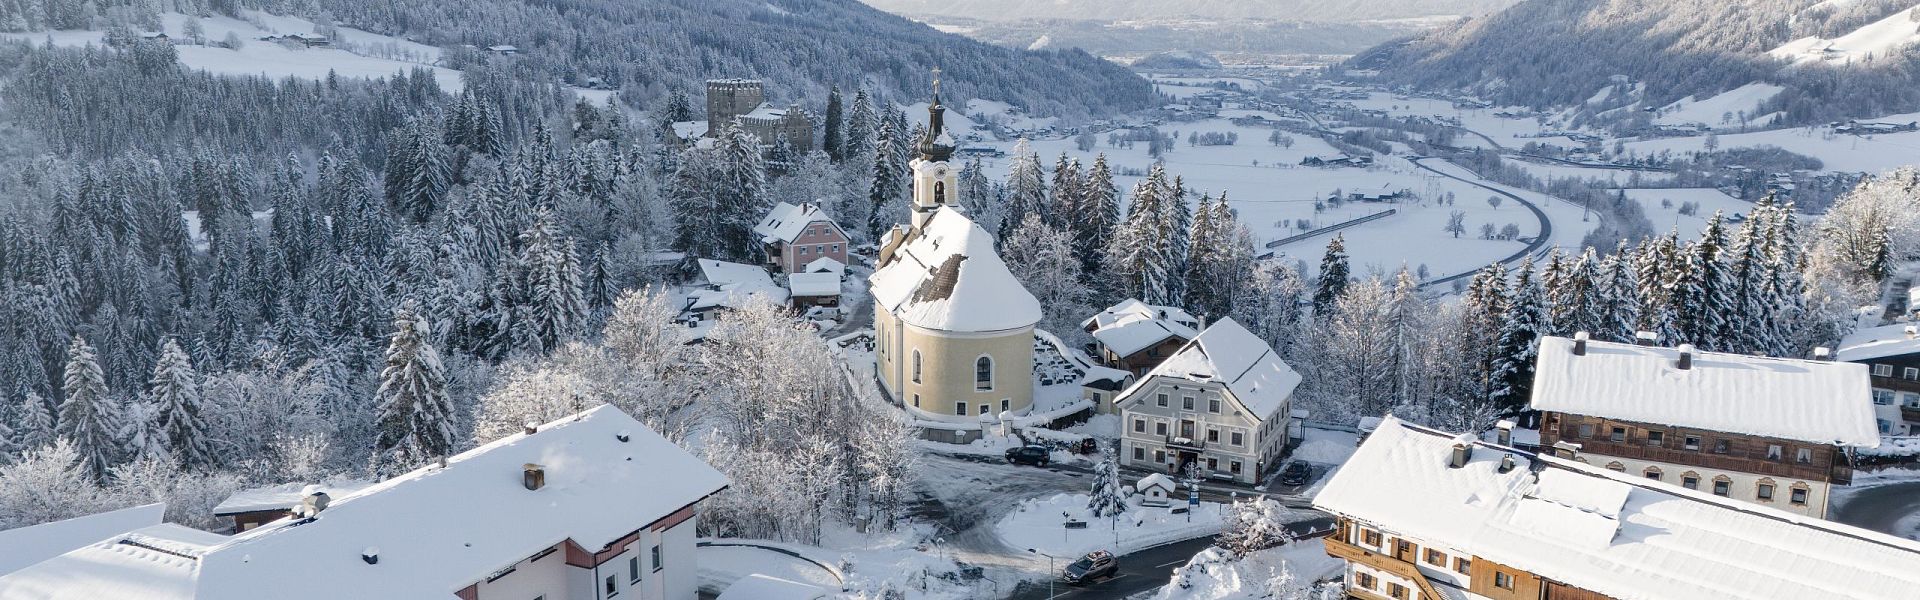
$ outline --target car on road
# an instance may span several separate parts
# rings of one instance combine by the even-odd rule
[[[1005,453],[1006,460],[1011,464],[1025,464],[1044,467],[1050,463],[1050,452],[1045,446],[1029,445],[1009,449]]]
[[[1312,468],[1308,463],[1296,461],[1285,467],[1278,476],[1278,482],[1285,486],[1302,486],[1310,482],[1312,477]]]
[[[1078,584],[1088,582],[1103,577],[1108,577],[1118,574],[1118,562],[1116,557],[1110,552],[1102,550],[1090,553],[1067,566],[1062,575],[1063,579],[1070,584]]]

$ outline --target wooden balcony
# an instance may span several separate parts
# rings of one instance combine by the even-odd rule
[[[1421,599],[1439,600],[1447,597],[1437,592],[1433,585],[1413,563],[1346,542],[1344,536],[1335,535],[1322,540],[1327,553],[1332,556],[1374,568],[1414,582],[1419,589]],[[1348,589],[1349,596],[1364,591]],[[1362,598],[1381,598],[1381,596],[1370,594]]]
[[[1920,423],[1920,407],[1905,406],[1903,405],[1900,409],[1901,416],[1904,421],[1912,423]]]

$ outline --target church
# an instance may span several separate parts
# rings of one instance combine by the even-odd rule
[[[882,236],[870,286],[874,302],[876,378],[889,399],[922,420],[979,425],[982,415],[1025,414],[1033,405],[1034,327],[1043,318],[1038,300],[1022,286],[996,252],[992,235],[968,217],[959,199],[957,168],[950,163],[956,144],[944,128],[936,78],[927,131],[917,144],[917,158],[910,163],[912,174],[911,223],[896,226]],[[953,442],[969,441],[964,428],[956,428]]]

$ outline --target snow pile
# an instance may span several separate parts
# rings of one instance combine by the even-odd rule
[[[1907,457],[1920,456],[1920,437],[1884,437],[1878,447],[1858,449],[1858,454],[1865,456],[1898,457]],[[1855,479],[1855,485],[1859,485],[1859,480]]]
[[[1169,508],[1142,507],[1135,497],[1128,500],[1129,509],[1116,520],[1092,517],[1087,507],[1089,494],[1060,494],[1047,498],[1026,500],[994,525],[994,531],[1007,546],[1018,550],[1033,549],[1058,559],[1073,560],[1093,550],[1107,550],[1122,554],[1162,544],[1215,535],[1220,531],[1227,504],[1204,502],[1190,514],[1174,514],[1173,510],[1186,508],[1186,504],[1178,503]],[[1086,523],[1085,529],[1070,529],[1065,525],[1068,521]]]
[[[1174,570],[1172,581],[1147,598],[1154,600],[1265,600],[1273,598],[1294,598],[1318,581],[1340,575],[1345,562],[1327,554],[1321,541],[1316,538],[1255,552],[1243,558],[1237,558],[1230,552],[1216,548],[1209,548],[1196,555],[1184,566]]]

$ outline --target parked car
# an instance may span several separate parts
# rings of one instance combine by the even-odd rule
[[[1062,575],[1063,579],[1070,584],[1078,584],[1088,582],[1103,577],[1108,577],[1118,574],[1118,563],[1116,557],[1110,552],[1102,550],[1090,553],[1067,566]]]
[[[1006,460],[1012,464],[1026,464],[1043,467],[1047,466],[1050,461],[1050,452],[1047,447],[1035,445],[1029,445],[1008,449],[1005,454]]]
[[[1310,482],[1312,477],[1312,468],[1308,463],[1296,461],[1285,467],[1278,476],[1278,481],[1281,485],[1290,486],[1302,486]]]

